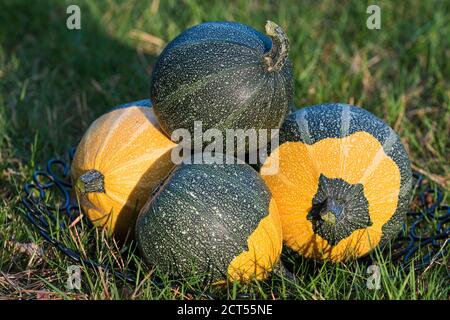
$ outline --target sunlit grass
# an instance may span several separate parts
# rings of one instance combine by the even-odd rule
[[[449,1],[380,2],[382,13],[382,30],[373,31],[366,28],[366,3],[359,1],[343,1],[337,6],[334,1],[214,1],[86,1],[39,1],[3,0],[0,13],[0,295],[11,298],[114,299],[167,299],[200,298],[207,288],[197,279],[177,280],[147,269],[133,250],[121,252],[112,241],[99,232],[83,228],[77,240],[56,230],[54,235],[68,247],[90,253],[106,264],[122,271],[132,271],[138,275],[135,283],[126,283],[101,271],[83,267],[82,290],[67,290],[67,267],[73,264],[68,258],[47,244],[21,217],[20,195],[23,184],[28,181],[36,167],[55,155],[65,154],[69,147],[75,146],[90,123],[98,116],[118,104],[149,97],[149,79],[153,64],[161,47],[187,27],[209,20],[231,20],[246,23],[261,31],[267,18],[285,27],[291,43],[290,58],[294,63],[295,86],[295,103],[298,107],[325,102],[341,102],[361,105],[389,123],[400,135],[410,155],[414,168],[426,174],[444,190],[444,202],[448,202],[450,103],[450,26],[448,22],[450,7]],[[292,266],[294,279],[278,272],[268,281],[243,285],[231,283],[224,287],[208,289],[220,298],[238,298],[242,296],[267,299],[448,299],[448,267],[443,259],[436,260],[430,268],[420,271],[404,268],[390,258],[389,249],[374,252],[370,263],[365,259],[343,264],[317,263],[286,255],[284,264]],[[69,4],[79,4],[82,12],[82,30],[67,31],[65,7]],[[374,264],[380,268],[380,290],[367,289],[367,266]],[[42,257],[16,252],[14,244],[33,243],[44,252]],[[161,278],[161,284],[158,288],[151,280]]]

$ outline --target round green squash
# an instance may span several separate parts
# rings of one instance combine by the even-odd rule
[[[162,128],[170,136],[176,129],[188,129],[193,140],[194,122],[201,121],[202,130],[219,129],[224,135],[226,129],[278,129],[286,116],[293,93],[292,67],[288,57],[289,44],[286,35],[278,25],[269,21],[266,25],[267,36],[246,25],[232,22],[213,22],[203,23],[186,30],[171,42],[161,54],[153,70],[151,82],[151,97],[156,115]],[[246,144],[246,151],[254,151],[257,147]]]
[[[280,131],[280,145],[268,158],[262,169],[271,161],[278,160],[279,167],[276,174],[262,176],[277,202],[282,224],[284,241],[290,248],[306,257],[336,261],[343,261],[365,255],[378,246],[397,235],[404,221],[410,198],[412,175],[408,156],[397,134],[384,122],[369,112],[358,107],[344,104],[324,104],[304,108],[293,113],[286,119]]]
[[[213,282],[220,282],[228,279],[240,281],[266,278],[279,259],[282,247],[281,225],[276,205],[262,179],[254,169],[245,164],[199,164],[195,165],[183,164],[175,168],[158,190],[145,205],[139,215],[136,225],[136,237],[139,249],[144,260],[147,264],[158,267],[164,272],[177,277],[199,276]]]

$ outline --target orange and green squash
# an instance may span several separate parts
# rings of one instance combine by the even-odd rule
[[[142,209],[136,225],[136,239],[141,253],[146,263],[158,267],[163,271],[178,277],[198,276],[213,282],[222,282],[226,280],[248,281],[252,279],[266,279],[281,255],[282,243],[281,225],[276,205],[264,182],[255,170],[248,164],[234,164],[184,164],[177,166],[155,194]]]
[[[325,104],[303,108],[293,113],[287,118],[280,130],[280,144],[268,158],[262,168],[272,162],[278,160],[278,169],[275,174],[262,176],[277,203],[282,223],[284,241],[288,247],[306,257],[320,260],[343,261],[360,257],[397,235],[404,221],[410,196],[412,176],[408,156],[398,136],[389,126],[369,112],[358,107],[342,104]]]
[[[151,193],[171,170],[173,166],[170,155],[175,144],[160,131],[149,100],[134,102],[117,108],[103,115],[93,122],[83,137],[76,150],[71,167],[71,175],[80,204],[85,213],[95,226],[103,228],[120,240],[124,240],[129,235],[134,236],[134,227],[137,215]]]

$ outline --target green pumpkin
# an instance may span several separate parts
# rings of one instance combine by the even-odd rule
[[[287,246],[306,257],[336,261],[343,261],[365,255],[377,246],[382,245],[398,233],[404,221],[410,198],[412,177],[408,156],[397,134],[381,120],[369,112],[359,107],[342,104],[324,104],[304,108],[293,113],[287,118],[280,130],[280,145],[272,153],[262,167],[262,171],[270,161],[279,160],[279,166],[276,174],[263,176],[278,205],[283,228],[283,236]]]
[[[151,84],[151,97],[156,115],[162,128],[169,136],[176,130],[181,128],[189,130],[193,142],[194,122],[201,121],[203,131],[214,128],[224,133],[226,129],[278,129],[286,115],[293,95],[292,67],[288,57],[289,44],[286,36],[281,28],[272,22],[267,23],[266,28],[267,36],[246,25],[232,22],[208,22],[193,27],[185,31],[169,43],[158,59],[153,70]],[[246,151],[254,151],[254,146],[250,146],[247,142]]]
[[[158,190],[141,210],[136,226],[136,237],[141,255],[147,264],[159,267],[163,271],[178,277],[200,276],[212,281],[222,281],[228,279],[243,281],[266,278],[281,255],[282,243],[281,226],[276,205],[263,181],[256,171],[246,164],[204,164],[190,165],[184,164],[175,168]]]

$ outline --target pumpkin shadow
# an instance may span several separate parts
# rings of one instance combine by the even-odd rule
[[[371,251],[364,255],[359,257],[350,258],[343,261],[332,261],[327,259],[323,260],[305,257],[286,246],[284,246],[281,260],[287,271],[297,276],[308,276],[313,278],[322,272],[322,267],[327,264],[332,265],[344,264],[350,267],[355,263],[361,266],[368,266],[374,263],[373,251],[377,250],[385,254],[387,252],[385,244],[381,246],[377,246]],[[312,241],[308,244],[303,246],[298,250],[301,252],[308,252],[312,251],[317,253],[322,251],[323,252],[332,253],[330,248],[323,251],[323,248],[319,247],[315,241]],[[343,250],[358,250],[361,246],[358,244],[354,244],[353,247],[349,245],[347,249]]]
[[[141,210],[148,201],[150,201],[164,183],[167,177],[173,171],[171,170],[165,172],[165,170],[161,171],[161,164],[170,161],[171,154],[171,150],[168,150],[157,159],[143,174],[140,180],[136,184],[126,201],[125,202],[135,208],[131,212],[126,208],[122,209],[118,215],[116,225],[131,225],[127,230],[120,230],[117,236],[119,243],[124,244],[135,242],[135,225]],[[146,184],[150,179],[158,181],[153,190],[149,190],[147,194],[143,196],[140,196],[141,189],[136,186]],[[156,174],[157,175],[156,179],[150,178]]]
[[[295,276],[300,275],[304,275],[309,274],[307,275],[313,276],[316,274],[323,262],[321,261],[306,258],[300,255],[285,245],[284,245],[281,257],[281,261],[284,268]]]
[[[172,153],[172,148],[159,156],[150,167],[146,169],[126,200],[126,203],[135,208],[130,216],[129,209],[125,208],[118,213],[116,225],[130,225],[130,220],[132,221],[131,226],[128,230],[124,230],[120,232],[117,237],[119,243],[124,244],[135,242],[135,225],[141,210],[148,201],[150,201],[159,190],[164,183],[166,179],[171,173],[175,167],[171,159]],[[117,107],[114,109],[136,106],[148,108],[152,108],[152,104],[150,99],[139,100],[141,101],[130,102]],[[159,126],[155,116],[150,116],[150,113],[141,111],[145,118],[163,134],[165,134]],[[149,190],[147,194],[143,195],[139,194],[142,188],[137,187],[150,182],[148,181],[156,181],[154,188]],[[173,167],[169,170],[164,167],[161,172],[161,167],[170,162],[172,162]]]

